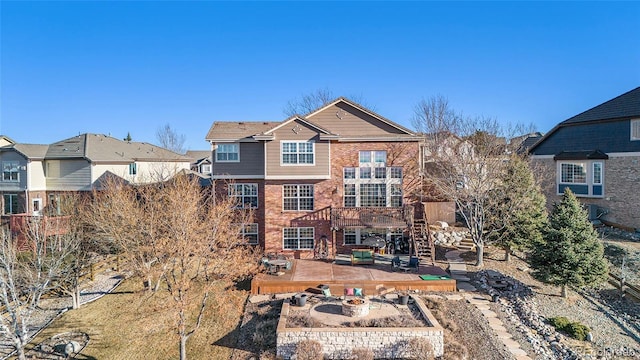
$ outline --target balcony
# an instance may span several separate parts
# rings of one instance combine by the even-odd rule
[[[406,206],[400,207],[349,207],[331,208],[331,229],[338,230],[346,228],[404,228],[413,223],[414,212],[412,206]]]

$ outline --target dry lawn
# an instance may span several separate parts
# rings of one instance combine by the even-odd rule
[[[140,279],[127,279],[115,291],[77,310],[69,311],[56,320],[37,337],[28,347],[29,350],[42,341],[56,334],[71,331],[86,332],[90,338],[89,343],[77,359],[179,359],[179,339],[173,327],[175,320],[171,312],[166,309],[168,303],[165,291],[152,296],[142,291],[142,285]],[[187,341],[189,359],[212,359],[229,358],[236,341],[236,329],[241,319],[247,292],[242,290],[230,290],[218,289],[210,299],[201,328]]]

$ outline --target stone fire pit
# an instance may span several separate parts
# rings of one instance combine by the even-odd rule
[[[369,313],[369,300],[358,298],[353,299],[346,299],[342,301],[342,314],[346,316],[353,317],[366,317]]]

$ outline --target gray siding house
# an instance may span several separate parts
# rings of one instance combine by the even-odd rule
[[[545,174],[543,188],[550,204],[558,200],[567,188],[572,190],[584,204],[590,204],[597,209],[597,215],[603,220],[616,224],[640,229],[640,192],[638,188],[640,181],[640,87],[632,90],[561,122],[529,149],[533,165],[543,168]]]

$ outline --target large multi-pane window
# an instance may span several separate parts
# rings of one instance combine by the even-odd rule
[[[289,211],[310,211],[314,209],[314,185],[283,185],[283,209]]]
[[[3,162],[2,163],[2,168],[3,172],[2,179],[4,181],[19,181],[19,162],[17,161],[5,161]]]
[[[402,185],[400,184],[390,184],[391,189],[390,193],[391,197],[391,206],[394,207],[401,207],[402,205],[402,200],[403,196],[402,191]]]
[[[386,165],[386,161],[387,155],[386,151],[359,151],[359,160],[360,166],[372,166],[377,167],[382,166],[382,167]]]
[[[244,224],[241,228],[241,235],[246,239],[248,243],[253,245],[258,244],[258,224],[256,223],[252,223],[248,224]]]
[[[234,197],[236,201],[237,207],[252,208],[258,208],[258,185],[253,183],[245,183],[243,184],[231,184],[229,188],[229,196]]]
[[[235,143],[231,143],[229,144],[218,144],[216,150],[216,162],[239,162],[239,144]]]
[[[3,194],[4,208],[4,214],[14,214],[19,213],[18,204],[18,195],[16,194]]]
[[[282,141],[281,146],[282,164],[291,165],[314,165],[314,143],[307,141]]]
[[[298,228],[283,228],[283,248],[288,250],[313,249],[314,245],[314,227],[300,227]]]
[[[356,184],[344,184],[344,206],[347,207],[356,207]]]
[[[385,207],[387,204],[387,199],[386,184],[371,183],[373,184],[360,184],[359,188],[360,192],[360,206],[365,207]]]
[[[577,183],[586,184],[586,167],[584,163],[562,163],[561,166],[561,183]]]

